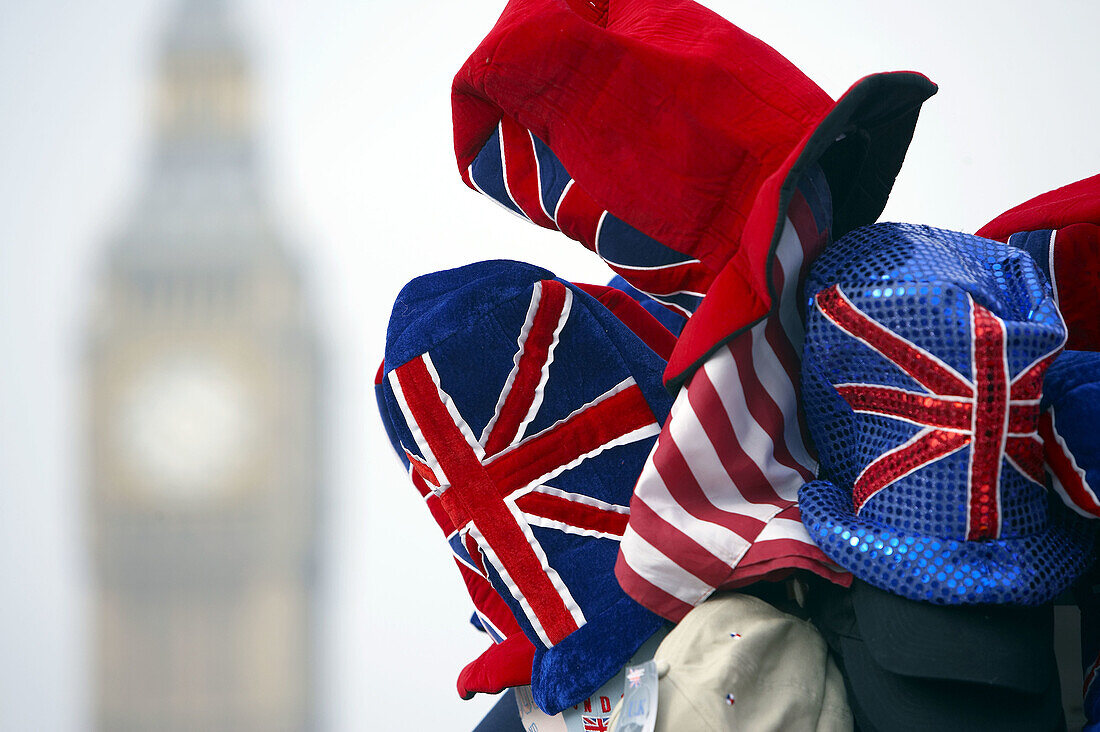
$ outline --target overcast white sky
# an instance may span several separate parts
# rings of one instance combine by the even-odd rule
[[[323,695],[326,719],[337,730],[401,728],[469,729],[493,700],[459,701],[453,690],[457,670],[485,644],[467,625],[468,603],[436,529],[388,450],[374,411],[371,383],[382,349],[390,302],[404,282],[420,273],[493,257],[525,258],[574,280],[603,281],[609,273],[579,245],[511,217],[461,184],[453,162],[449,105],[450,79],[502,10],[504,1],[239,0],[238,16],[255,53],[261,100],[261,131],[273,209],[308,269],[329,366],[330,519],[326,544]],[[85,572],[78,421],[80,344],[95,263],[106,238],[134,198],[148,137],[144,116],[156,41],[174,0],[0,1],[0,730],[79,730],[87,728]],[[885,218],[971,231],[1006,208],[1038,193],[1100,171],[1100,144],[1097,140],[1100,4],[1087,0],[1041,4],[1023,1],[886,3],[863,0],[763,2],[715,0],[710,6],[779,49],[835,97],[866,72],[899,69],[921,70],[942,87],[926,106]]]

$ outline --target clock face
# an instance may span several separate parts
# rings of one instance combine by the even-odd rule
[[[218,354],[190,351],[160,354],[138,368],[121,392],[114,423],[116,445],[122,459],[142,489],[161,497],[179,501],[199,501],[212,498],[229,490],[250,461],[257,435],[256,405],[251,389],[238,368]]]

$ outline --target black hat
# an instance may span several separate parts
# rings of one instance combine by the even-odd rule
[[[943,606],[909,600],[856,580],[850,590],[823,584],[813,591],[809,610],[830,646],[844,675],[852,710],[860,730],[952,730],[1041,731],[1065,729],[1057,668],[1053,648],[1053,613],[1051,605],[1032,607],[989,605]]]

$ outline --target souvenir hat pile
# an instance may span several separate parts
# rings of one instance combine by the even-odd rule
[[[1027,252],[971,235],[906,224],[879,224],[851,233],[817,260],[807,281],[807,334],[803,364],[803,398],[810,430],[819,451],[824,479],[804,486],[800,494],[803,521],[817,544],[833,559],[864,581],[902,597],[941,604],[1006,603],[1038,606],[1056,596],[1082,572],[1092,544],[1049,507],[1038,427],[1043,375],[1065,343],[1065,329],[1046,282]]]
[[[671,404],[660,382],[664,360],[616,316],[588,293],[540,268],[516,262],[491,261],[422,276],[409,283],[399,294],[389,322],[382,387],[385,416],[413,469],[437,498],[471,567],[488,580],[534,648],[530,680],[536,704],[553,714],[578,702],[610,678],[663,622],[622,593],[612,573],[634,483]]]
[[[452,97],[456,157],[463,180],[518,215],[580,241],[638,289],[690,319],[668,366],[667,379],[677,386],[721,343],[766,316],[774,305],[770,268],[794,188],[809,167],[820,165],[833,199],[832,232],[837,235],[878,218],[903,159],[922,103],[936,87],[920,74],[901,71],[862,78],[836,102],[776,51],[709,10],[689,0],[511,0],[495,26],[455,76]]]

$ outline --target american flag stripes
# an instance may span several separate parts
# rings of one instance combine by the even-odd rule
[[[754,327],[731,340],[705,363],[681,390],[636,487],[616,569],[617,579],[630,596],[656,613],[676,621],[716,590],[735,588],[797,568],[807,569],[834,581],[846,583],[849,577],[814,545],[801,522],[797,504],[798,489],[815,475],[816,465],[799,406],[799,367],[804,327],[800,313],[799,288],[807,264],[828,240],[831,211],[828,187],[819,168],[806,173],[791,201],[772,269],[778,309]]]
[[[698,260],[662,245],[608,212],[574,181],[549,147],[514,120],[505,116],[473,162],[461,175],[466,184],[491,198],[512,213],[543,227],[560,231],[596,253],[616,272],[638,289],[686,318],[693,312],[716,275]]]

